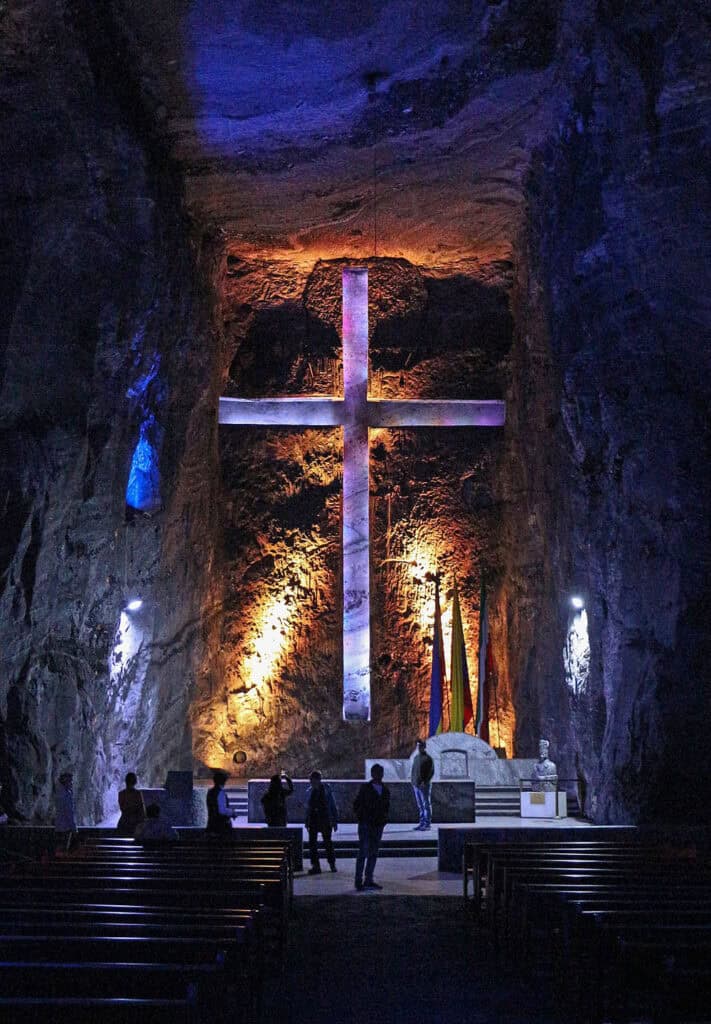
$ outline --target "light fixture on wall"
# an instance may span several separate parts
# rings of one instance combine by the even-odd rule
[[[583,598],[577,595],[571,597],[571,604],[574,609],[578,611],[585,607],[585,603]]]
[[[130,612],[134,612],[140,610],[143,605],[142,599],[138,598],[134,598],[129,601],[126,606],[126,610]]]

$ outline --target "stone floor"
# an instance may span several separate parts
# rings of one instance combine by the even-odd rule
[[[549,1024],[552,1015],[546,993],[526,984],[516,968],[500,964],[489,946],[485,932],[472,922],[454,885],[451,895],[433,895],[433,885],[446,892],[452,879],[437,879],[430,863],[395,860],[379,862],[376,874],[387,888],[377,893],[345,893],[341,878],[351,880],[353,862],[343,862],[343,873],[300,880],[294,907],[287,969],[282,977],[276,973],[267,993],[265,1019],[272,1024],[495,1024]],[[308,884],[313,895],[303,895]]]
[[[376,867],[375,878],[383,887],[383,893],[390,895],[427,896],[462,896],[462,875],[437,871],[437,858],[411,857],[397,858],[380,858]],[[380,898],[381,894],[376,891],[357,892],[354,888],[355,859],[347,858],[337,861],[337,873],[331,873],[325,860],[321,860],[322,874],[313,876],[306,874],[310,863],[306,857],[304,873],[295,876],[294,890],[296,896],[352,896],[357,900]]]

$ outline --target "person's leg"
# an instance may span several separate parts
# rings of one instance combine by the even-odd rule
[[[323,837],[327,860],[332,871],[336,871],[335,860],[335,853],[332,840],[332,830],[329,825],[322,830]]]
[[[375,826],[368,826],[368,845],[365,872],[364,885],[379,888],[381,887],[374,880],[374,872],[377,861],[380,841],[382,836],[383,828]]]
[[[422,789],[422,793],[424,809],[424,828],[430,828],[432,819],[431,794],[431,781],[423,784]]]
[[[424,826],[425,820],[425,811],[423,801],[423,796],[420,787],[413,785],[413,790],[417,806],[419,817],[419,823],[416,829],[420,829]]]
[[[373,842],[375,829],[371,826],[367,826],[367,835],[366,858],[364,884],[368,885],[373,883],[373,874],[375,865],[377,858]]]
[[[318,851],[318,828],[311,826],[308,831],[309,843],[309,852],[311,864],[310,873],[317,873],[320,871],[320,867]]]
[[[367,846],[367,826],[359,822],[358,827],[358,836],[359,844],[355,867],[355,885],[356,889],[361,889],[363,885],[363,870],[366,858]]]

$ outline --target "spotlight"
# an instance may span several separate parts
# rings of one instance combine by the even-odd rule
[[[135,598],[128,602],[126,606],[126,611],[138,611],[143,605],[143,601],[139,598]]]
[[[579,610],[583,609],[585,605],[583,598],[579,596],[573,596],[571,599],[571,604],[575,610]]]

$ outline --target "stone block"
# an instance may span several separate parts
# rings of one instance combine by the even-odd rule
[[[567,795],[565,791],[558,792],[552,791],[525,791],[520,793],[520,812],[522,818],[567,818]]]
[[[166,777],[165,789],[168,796],[179,799],[188,799],[193,790],[193,775],[192,771],[185,771],[169,770]]]

